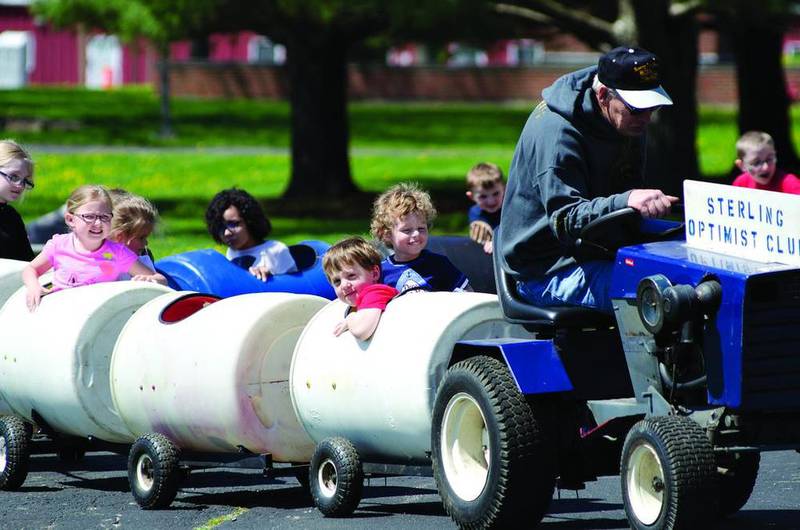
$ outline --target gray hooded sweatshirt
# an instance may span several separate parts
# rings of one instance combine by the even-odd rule
[[[498,245],[504,269],[517,280],[536,279],[576,263],[574,244],[583,226],[602,215],[626,207],[630,189],[641,188],[644,162],[645,137],[628,137],[621,134],[602,116],[591,87],[597,67],[590,67],[562,76],[542,92],[543,100],[531,113],[521,134],[512,159],[502,213]]]

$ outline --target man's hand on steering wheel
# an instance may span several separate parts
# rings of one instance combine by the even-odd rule
[[[635,189],[630,192],[627,204],[629,207],[633,208],[639,212],[643,218],[655,218],[662,217],[668,214],[672,205],[680,200],[678,197],[667,195],[660,190],[652,189]]]

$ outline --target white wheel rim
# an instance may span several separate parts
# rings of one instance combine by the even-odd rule
[[[154,481],[154,468],[153,461],[148,454],[142,454],[137,461],[136,468],[136,475],[137,481],[141,489],[148,491],[152,489]]]
[[[4,472],[6,468],[7,464],[7,449],[6,440],[5,436],[0,436],[0,473]]]
[[[626,476],[628,502],[635,516],[643,525],[651,525],[658,519],[664,504],[664,472],[662,464],[656,452],[651,445],[642,442],[630,454]]]
[[[491,459],[491,450],[485,417],[477,401],[467,393],[458,393],[452,397],[448,403],[442,419],[440,446],[442,457],[442,463],[447,482],[458,497],[465,501],[472,501],[478,498],[484,489],[487,481]]]
[[[317,477],[320,491],[325,497],[330,498],[334,496],[336,492],[338,479],[336,467],[334,463],[331,459],[325,459],[319,467]]]

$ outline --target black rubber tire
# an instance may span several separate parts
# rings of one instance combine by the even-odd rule
[[[139,437],[131,447],[128,460],[128,476],[132,494],[138,505],[145,510],[167,508],[174,499],[183,476],[179,467],[180,451],[167,437],[156,433],[150,433]]]
[[[532,405],[519,391],[506,365],[497,359],[485,356],[477,356],[455,364],[446,373],[437,391],[432,417],[432,460],[434,476],[445,510],[460,527],[470,529],[523,527],[532,529],[541,521],[551,502],[555,483],[556,458],[546,425],[544,410]],[[443,443],[443,422],[449,422],[452,414],[453,438],[458,437],[460,450],[446,448],[448,433]],[[458,466],[466,461],[473,470],[480,469],[476,475],[462,471],[467,468]]]
[[[719,474],[720,493],[719,512],[721,517],[726,517],[739,511],[748,501],[752,493],[758,474],[760,463],[760,453],[741,453],[737,455],[726,455],[718,457],[717,462],[718,468],[723,468],[727,471]]]
[[[362,496],[364,475],[360,458],[356,449],[350,441],[340,437],[326,438],[317,445],[311,461],[309,473],[311,495],[316,506],[326,517],[342,517],[352,514],[360,502]]]
[[[631,528],[639,530],[671,530],[703,528],[711,524],[718,511],[719,487],[715,458],[712,446],[704,431],[697,423],[686,417],[666,416],[645,419],[635,424],[628,433],[622,451],[620,471],[624,507]]]
[[[15,416],[0,417],[0,490],[17,490],[24,482],[28,473],[30,454],[30,439],[27,434],[24,421]]]

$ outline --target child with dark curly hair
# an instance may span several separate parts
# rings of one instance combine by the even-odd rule
[[[257,200],[244,190],[233,188],[221,191],[213,198],[206,211],[205,217],[209,233],[216,242],[227,246],[226,257],[240,267],[248,269],[250,273],[265,282],[270,274],[281,274],[296,272],[297,268],[287,246],[280,242],[266,239],[271,230],[271,224]]]

